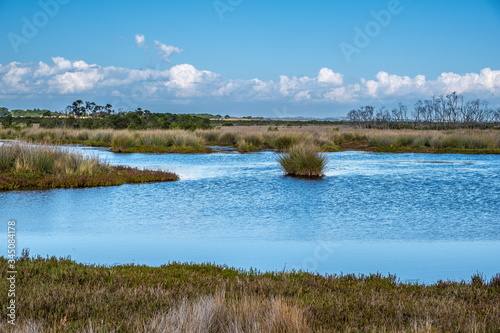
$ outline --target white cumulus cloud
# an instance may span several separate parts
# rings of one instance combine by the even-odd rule
[[[455,91],[459,93],[470,91],[485,90],[494,93],[500,85],[500,71],[494,71],[489,68],[485,68],[480,71],[480,73],[469,73],[464,75],[460,75],[453,73],[442,73],[438,78],[436,82],[437,85],[447,87],[447,92]]]
[[[147,51],[148,47],[146,43],[145,36],[142,34],[136,34],[134,38],[135,38],[135,42],[138,47],[146,51]]]
[[[174,53],[178,53],[179,54],[183,52],[183,50],[177,47],[173,46],[167,45],[156,40],[154,41],[155,45],[155,49],[157,49],[159,54],[162,58],[162,60],[166,62],[170,62],[170,56],[174,54]]]
[[[406,76],[391,75],[385,72],[381,71],[376,75],[376,80],[367,80],[369,81],[362,80],[363,83],[369,96],[376,98],[381,98],[387,96],[399,96],[414,93],[420,93],[425,94],[426,86],[426,80],[424,75],[418,75],[413,78]]]
[[[320,69],[320,71],[317,78],[318,82],[322,82],[329,83],[336,85],[342,85],[343,83],[343,75],[338,73],[332,72],[334,71],[330,69],[325,67]]]

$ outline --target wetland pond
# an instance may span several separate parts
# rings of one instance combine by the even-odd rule
[[[176,182],[93,188],[0,192],[0,217],[5,226],[10,218],[16,221],[17,249],[30,248],[30,255],[69,256],[76,261],[90,264],[111,265],[132,263],[158,266],[172,261],[201,263],[207,262],[240,268],[276,271],[298,269],[330,274],[365,273],[394,274],[403,281],[431,283],[441,280],[470,280],[471,275],[481,271],[488,278],[500,271],[500,155],[422,154],[399,154],[356,152],[327,153],[328,163],[325,177],[319,180],[298,179],[285,176],[276,160],[278,154],[266,151],[248,154],[226,151],[210,154],[116,154],[108,152],[106,148],[73,147],[87,154],[96,154],[111,164],[172,171],[182,178]],[[8,247],[6,235],[0,244],[4,250]]]

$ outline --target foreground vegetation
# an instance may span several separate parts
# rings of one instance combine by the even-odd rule
[[[18,144],[0,144],[0,190],[53,188],[89,187],[119,185],[127,183],[137,183],[171,181],[178,179],[177,175],[168,172],[143,170],[119,166],[113,166],[100,162],[97,156],[85,156],[71,152],[67,149],[48,146],[34,146]]]
[[[358,276],[350,275],[324,276],[302,272],[267,272],[245,271],[206,264],[199,265],[173,263],[159,267],[136,266],[132,265],[107,267],[78,264],[66,258],[29,258],[26,254],[16,262],[17,277],[16,286],[17,324],[21,331],[104,332],[338,332],[370,331],[375,332],[495,332],[500,326],[500,274],[488,281],[480,275],[475,275],[470,282],[440,282],[430,285],[402,283],[393,276],[384,277],[380,275]],[[3,256],[0,260],[0,290],[7,291],[7,261]],[[9,327],[6,321],[7,308],[3,306],[0,330],[7,331]],[[2,304],[7,304],[7,292],[1,292],[0,297]]]
[[[500,153],[500,130],[461,129],[436,131],[432,130],[396,130],[354,129],[350,127],[313,126],[295,127],[267,127],[263,126],[243,127],[234,126],[215,129],[190,131],[180,130],[91,130],[58,128],[52,129],[40,129],[28,128],[20,130],[8,129],[0,129],[0,139],[18,139],[37,142],[47,142],[57,144],[80,144],[92,146],[109,146],[113,152],[164,152],[187,153],[206,153],[212,150],[206,146],[231,146],[241,152],[250,152],[265,149],[274,149],[284,152],[294,145],[301,143],[310,146],[317,146],[321,152],[331,152],[343,150],[359,150],[381,152],[463,153],[485,153],[496,154]]]
[[[326,166],[326,156],[320,153],[318,153],[316,147],[299,144],[291,147],[287,153],[282,154],[278,157],[278,161],[283,168],[287,175],[293,176],[310,177],[320,177],[324,175],[323,171]]]

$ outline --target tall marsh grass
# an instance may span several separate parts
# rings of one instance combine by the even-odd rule
[[[400,131],[394,130],[365,130],[369,146],[378,147],[390,146],[397,147],[429,148],[438,149],[500,149],[500,131],[496,130],[458,130],[436,131],[420,131],[404,130]]]
[[[29,128],[21,130],[5,129],[0,129],[0,138],[7,139],[22,139],[28,141],[59,143],[80,143],[88,145],[109,146],[116,152],[153,151],[177,152],[179,147],[183,148],[187,152],[204,152],[205,145],[214,145],[233,146],[243,152],[264,149],[275,149],[279,151],[285,151],[299,143],[321,147],[321,151],[335,151],[341,149],[370,150],[376,150],[380,148],[397,148],[401,151],[415,151],[450,150],[450,152],[464,150],[476,150],[486,152],[500,151],[500,130],[468,130],[464,129],[450,130],[387,130],[340,128],[325,126],[280,127],[278,131],[268,131],[265,126],[235,126],[216,129],[191,131],[177,130],[103,130],[67,129],[62,128],[50,129],[37,129]]]
[[[196,150],[203,151],[205,147],[205,141],[200,137],[194,134],[191,131],[175,130],[131,131],[124,130],[120,131],[116,131],[112,134],[111,147],[112,151],[118,152],[130,150],[130,148],[139,147],[154,147],[163,149],[176,147],[179,148],[184,148],[188,147]]]
[[[67,148],[53,147],[54,146],[27,145],[15,143],[16,144],[0,144],[0,171],[4,173],[31,174],[52,174],[75,175],[93,175],[103,173],[109,172],[109,165],[100,161],[96,156],[84,156],[80,154],[72,153]]]
[[[326,156],[318,152],[317,148],[309,145],[299,144],[291,147],[288,152],[282,154],[278,157],[278,161],[288,175],[294,176],[315,177],[319,177],[324,175],[323,172],[327,162]]]

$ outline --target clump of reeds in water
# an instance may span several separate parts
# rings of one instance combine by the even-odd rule
[[[286,173],[291,176],[312,177],[320,177],[325,176],[323,172],[326,166],[327,160],[326,156],[318,151],[317,147],[311,145],[299,144],[291,147],[288,152],[282,154],[278,157],[278,161],[281,165]]]

